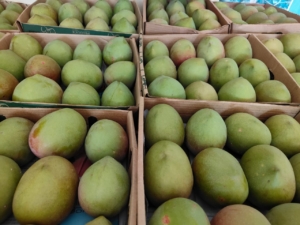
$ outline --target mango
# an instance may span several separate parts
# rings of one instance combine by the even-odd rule
[[[87,10],[83,17],[84,18],[84,22],[86,25],[93,19],[99,17],[103,19],[108,25],[110,23],[109,19],[107,15],[104,11],[104,10],[101,9],[97,7],[93,6],[91,8]]]
[[[190,84],[185,88],[186,98],[187,99],[208,100],[215,101],[219,100],[218,99],[218,96],[214,88],[209,84],[205,82],[201,81],[196,81]]]
[[[110,4],[105,0],[97,0],[99,1],[95,2],[93,6],[103,9],[103,10],[107,15],[108,19],[111,20],[113,13],[113,9],[111,5],[110,7]]]
[[[149,94],[152,96],[169,98],[184,99],[186,98],[186,96],[184,88],[179,81],[175,79],[168,76],[166,76],[162,75],[154,79],[148,87]]]
[[[271,225],[269,221],[267,219],[261,212],[254,208],[254,207],[243,204],[233,204],[235,205],[230,205],[223,208],[219,211],[217,213],[213,218],[211,221],[211,225],[238,225],[242,224],[247,225],[257,224],[264,225]]]
[[[109,41],[105,46],[102,53],[103,53],[103,59],[107,66],[110,65],[115,62],[120,61],[132,61],[133,53],[131,47],[124,37],[115,37]]]
[[[181,65],[185,60],[192,58],[196,58],[196,52],[195,48],[193,44],[190,40],[186,39],[179,39],[171,46],[170,53],[170,57],[174,63],[177,67]]]
[[[85,83],[90,85],[96,89],[96,90],[100,88],[103,82],[103,76],[102,72],[99,67],[92,63],[81,59],[75,59],[66,63],[61,72],[61,79],[63,84],[67,87],[71,82],[75,81]]]
[[[218,19],[216,15],[213,11],[206,9],[198,9],[193,12],[192,17],[195,23],[196,28],[198,28],[203,24],[205,20],[210,19],[218,20],[216,19]]]
[[[213,206],[222,207],[233,204],[242,204],[247,199],[249,190],[248,189],[248,184],[245,175],[241,166],[238,160],[234,156],[222,149],[218,148],[211,147],[203,150],[197,154],[193,161],[192,166],[193,174],[195,178],[196,189],[200,196],[204,200],[208,203]]]
[[[101,119],[94,123],[90,128],[86,136],[84,146],[85,144],[85,151],[87,156],[92,163],[96,162],[106,156],[110,156],[120,162],[124,160],[127,155],[129,147],[129,142],[127,134],[123,127],[118,123],[112,120],[106,119]]]
[[[238,12],[246,6],[248,6],[244,3],[239,3],[237,4],[232,8],[237,11],[238,11]]]
[[[264,9],[266,10],[264,12],[268,15],[272,14],[278,11],[277,10],[274,6],[270,6]]]
[[[59,7],[58,16],[58,22],[61,23],[64,19],[68,18],[73,17],[77,19],[81,22],[83,22],[83,17],[79,9],[73,4],[69,2],[65,2],[67,3],[62,4],[60,8]]]
[[[284,34],[278,39],[282,42],[284,49],[284,53],[286,53],[289,57],[293,59],[295,57],[300,54],[300,46],[299,46],[295,43],[299,43],[300,39],[300,34],[295,33],[292,33],[288,34]]]
[[[215,62],[211,67],[209,71],[209,83],[214,87],[216,91],[219,91],[222,86],[229,81],[235,78],[239,78],[239,69],[237,64],[233,59],[229,58],[222,58],[215,61]]]
[[[186,154],[182,148],[175,143],[167,140],[163,140],[154,144],[148,151],[145,156],[144,171],[145,192],[147,198],[153,206],[158,206],[165,202],[169,200],[177,197],[188,198],[192,191],[194,180],[191,166],[188,158]],[[181,179],[180,183],[176,182]]]
[[[255,9],[256,7],[259,12],[263,12],[265,10],[264,6],[260,5],[255,5]]]
[[[70,3],[74,4],[79,10],[81,13],[83,17],[86,12],[90,7],[89,3],[85,2],[87,1],[81,0],[71,0]]]
[[[185,8],[187,4],[187,0],[180,0],[180,1],[184,6]],[[173,1],[175,0],[172,0],[169,2]],[[204,1],[200,0],[201,1],[203,2]],[[206,2],[204,2],[204,3],[205,3]]]
[[[169,21],[170,25],[175,25],[177,21],[179,21],[181,19],[190,17],[184,12],[176,12],[178,13],[174,13],[171,17],[170,15]]]
[[[97,91],[90,85],[85,83],[77,82],[71,82],[68,86],[63,93],[62,98],[62,104],[83,105],[94,105],[99,106],[100,104],[100,97]]]
[[[242,19],[241,14],[237,11],[229,7],[227,8],[225,8],[221,9],[221,11],[225,16],[231,20],[234,19]]]
[[[151,0],[147,1],[147,6],[151,4],[153,2],[159,2],[165,6],[163,7],[166,7],[168,3],[168,1],[166,0]]]
[[[291,76],[294,78],[298,85],[300,85],[300,73],[298,72],[294,73],[291,73]]]
[[[54,40],[53,40],[47,43],[43,49],[43,55],[46,55],[54,59],[60,66],[62,68],[65,64],[73,59],[73,50],[70,46],[70,45],[63,41],[58,39]]]
[[[23,175],[16,189],[13,200],[13,215],[20,224],[59,224],[69,215],[75,204],[76,194],[78,182],[78,176],[74,167],[69,161],[62,157],[58,156],[47,156],[47,157],[40,159],[30,166],[28,170]]]
[[[0,99],[3,100],[10,100],[12,99],[12,95],[15,88],[19,82],[18,81],[12,74],[4,70],[0,69]]]
[[[256,102],[256,92],[252,85],[249,81],[242,77],[238,77],[231,80],[226,83],[220,88],[218,92],[218,96],[219,100],[224,101],[248,102]]]
[[[21,169],[20,168],[16,162],[6,156],[0,155],[0,175],[1,173],[0,180],[1,184],[0,201],[0,208],[1,206],[0,215],[0,223],[3,223],[12,213],[12,207],[13,197],[18,184],[20,179],[21,179],[22,173]]]
[[[5,11],[5,8],[1,3],[0,8],[0,14],[4,9]]]
[[[14,160],[18,165],[23,166],[27,164],[32,160],[34,156],[29,147],[28,140],[29,134],[34,124],[33,122],[27,119],[19,117],[10,117],[0,122],[0,155],[6,156]]]
[[[242,77],[243,77],[249,81],[254,87],[260,83],[267,80],[270,80],[270,73],[268,68],[264,62],[258,59],[256,59],[252,58],[252,59],[245,60],[244,62],[240,64],[239,69],[239,76]]]
[[[200,110],[199,110],[190,117],[186,125],[186,144],[189,150],[192,154],[196,155],[203,150],[209,147],[223,148],[226,142],[227,135],[226,126],[224,121],[218,112],[211,109],[205,108]]]
[[[183,27],[192,29],[196,29],[195,24],[192,18],[193,17],[186,17],[188,18],[183,18],[177,21],[174,25],[175,26]]]
[[[137,33],[136,29],[135,28],[127,19],[123,17],[124,18],[122,18],[115,23],[112,29],[113,32],[130,33]]]
[[[296,72],[296,67],[294,62],[286,53],[278,52],[280,53],[275,53],[274,55],[284,68],[290,73],[292,73]]]
[[[144,62],[145,65],[152,59],[158,56],[169,56],[169,50],[166,45],[162,42],[158,40],[152,40],[154,41],[150,41],[145,47],[143,52]]]
[[[298,152],[291,157],[290,158],[289,160],[293,168],[294,174],[295,174],[296,184],[296,192],[294,197],[293,202],[295,202],[299,203],[300,201],[300,166],[299,168],[300,164],[299,162],[300,158],[300,154]]]
[[[229,7],[227,3],[225,2],[214,2],[214,5],[219,9],[225,8]]]
[[[86,225],[112,225],[112,223],[107,219],[103,216],[100,216],[91,221],[85,224]]]
[[[78,19],[73,17],[70,17],[65,19],[58,25],[61,27],[71,28],[78,29],[84,29],[84,28],[82,24]]]
[[[252,58],[252,48],[250,43],[247,38],[246,38],[242,36],[234,36],[227,40],[225,44],[224,43],[225,53],[226,57],[231,58],[235,60],[238,66],[243,62],[248,59]]]
[[[271,133],[267,126],[261,121],[257,118],[248,113],[244,113],[240,112],[241,113],[235,113],[226,118],[225,122],[227,129],[227,142],[226,146],[227,146],[229,150],[240,155],[244,154],[248,149],[256,145],[263,144],[270,145],[272,138]]]
[[[79,59],[87,61],[92,63],[99,67],[101,67],[102,63],[102,52],[99,46],[93,40],[85,39],[78,44],[74,50],[73,55],[73,60],[75,59]]]
[[[134,81],[135,83],[137,69],[134,63],[129,61],[119,61],[112,64],[107,67],[104,73],[104,79],[105,83],[108,87],[111,83],[115,81],[119,81],[123,83],[130,89],[134,86]]]
[[[192,17],[194,11],[198,9],[205,9],[205,5],[199,1],[192,1],[188,3],[187,3],[186,7],[185,7],[187,15],[190,17]]]
[[[202,207],[197,203],[192,200],[186,198],[182,198],[174,198],[167,201],[158,207],[154,212],[149,221],[149,225],[155,225],[160,223],[165,224],[183,225],[181,224],[189,225],[210,225],[209,219],[206,214]]]
[[[101,18],[99,17],[97,17],[93,19],[86,25],[85,29],[93,30],[104,31],[110,31],[110,29],[106,22]]]
[[[145,67],[145,73],[147,84],[148,85],[149,85],[158,77],[162,75],[168,76],[173,78],[175,79],[177,78],[177,74],[176,67],[172,60],[167,56],[159,56],[154,58],[147,63]]]
[[[283,52],[284,47],[283,46],[282,42],[277,38],[271,38],[267,39],[261,42],[263,42],[263,43],[269,51],[270,51],[274,54],[281,52]]]
[[[55,60],[48,56],[39,54],[32,57],[28,60],[24,68],[24,76],[27,77],[34,76],[32,75],[38,74],[42,75],[51,79],[57,82],[58,84],[60,81],[60,77],[61,69],[60,67]]]
[[[278,23],[299,23],[299,21],[294,18],[290,17],[285,17],[287,18],[281,18],[281,19],[276,22]]]
[[[293,60],[296,70],[296,72],[300,72],[300,54],[296,56]],[[293,73],[295,73],[294,71]]]
[[[185,60],[179,67],[177,73],[178,71],[178,79],[181,84],[185,88],[192,83],[196,81],[202,81],[207,82],[207,81],[209,77],[209,70],[207,65],[204,59],[202,58],[192,58]]]
[[[288,159],[280,149],[270,145],[257,145],[247,150],[242,157],[240,162],[247,179],[249,187],[249,201],[256,207],[264,209],[267,209],[283,203],[291,202],[295,194],[296,183],[295,182],[295,177],[292,166]]]
[[[24,78],[24,69],[26,62],[26,61],[14,52],[11,50],[7,50],[0,50],[0,69],[4,70],[10,73],[19,81],[23,80]]]
[[[34,15],[35,14],[41,15],[45,15],[51,17],[56,23],[58,19],[58,15],[57,13],[49,4],[45,3],[38,3],[34,5],[33,5],[30,12],[30,17]]]
[[[4,24],[11,25],[10,23],[5,17],[1,16],[0,17],[0,24]]]
[[[0,14],[3,17],[7,19],[10,23],[12,26],[15,23],[20,14],[12,10],[4,9],[6,10],[3,10]]]
[[[32,17],[31,16],[27,22],[29,24],[39,25],[44,26],[56,26],[58,25],[57,22],[54,21],[51,17],[44,15],[34,14]]]
[[[49,5],[58,13],[59,9],[62,4],[63,3],[59,0],[46,0],[46,3]]]
[[[257,12],[253,14],[247,18],[246,22],[249,24],[258,24],[270,18],[263,12]]]
[[[290,103],[291,101],[291,95],[285,84],[280,81],[276,80],[268,80],[263,82],[262,82],[255,87],[255,91],[257,99],[257,102],[283,102]]]
[[[239,11],[241,15],[243,20],[245,21],[253,14],[258,12],[258,11],[254,6],[248,5]]]
[[[111,217],[116,216],[125,207],[128,202],[130,191],[130,181],[129,176],[125,168],[117,161],[110,156],[106,156],[91,165],[84,173],[80,180],[78,188],[78,198],[80,205],[86,213],[94,217],[100,216]]]
[[[146,14],[147,18],[148,18],[150,14],[154,11],[158,9],[164,9],[164,6],[161,2],[157,1],[155,2],[153,2],[149,4],[148,5],[146,9]]]
[[[280,115],[276,115],[271,117],[265,121],[266,126],[268,127],[272,135],[272,140],[271,145],[272,145],[278,148],[289,157],[290,157],[300,152],[299,151],[300,141],[294,138],[300,134],[300,126],[298,122],[292,117],[288,115],[282,114]]]
[[[164,19],[156,18],[158,19],[153,19],[148,22],[151,23],[158,24],[161,25],[169,25],[167,21],[163,20]]]
[[[114,6],[113,9],[113,14],[115,14],[123,10],[129,10],[133,12],[134,14],[134,8],[131,2],[132,1],[126,0],[118,0]]]
[[[284,13],[276,12],[271,14],[267,17],[274,22],[275,23],[276,23],[280,20],[287,17],[286,16]]]
[[[197,58],[204,58],[209,68],[214,64],[217,60],[225,57],[225,52],[223,44],[218,38],[210,35],[208,35],[202,38],[197,46]]]
[[[138,22],[137,19],[136,14],[129,10],[123,10],[113,15],[110,22],[111,22],[111,25],[114,26],[116,22],[123,18],[124,17],[131,23],[133,27],[137,27]]]
[[[82,115],[73,109],[67,108],[62,108],[64,109],[59,109],[48,114],[39,119],[34,125],[30,132],[28,140],[29,140],[29,145],[31,150],[37,157],[42,158],[51,155],[58,155],[63,157],[68,158],[72,157],[80,148],[84,142],[84,140],[87,130],[87,125],[85,120]],[[61,132],[57,132],[58,129]]]
[[[124,84],[123,83],[118,81],[114,81],[103,91],[101,103],[102,106],[131,106],[135,105],[135,99],[132,93],[128,87]]]
[[[169,17],[170,17],[175,13],[180,12],[184,12],[185,14],[185,9],[184,5],[180,2],[182,1],[176,0],[172,0],[174,1],[170,1],[167,6],[166,9],[167,12]]]
[[[275,206],[268,211],[265,216],[269,221],[271,224],[272,225],[277,225],[281,224],[290,225],[295,225],[298,223],[299,219],[299,214],[300,204],[298,203],[285,203]]]
[[[248,24],[248,23],[241,19],[234,19],[231,21],[235,24]]]
[[[202,23],[198,29],[199,31],[206,30],[213,30],[221,27],[221,25],[217,20],[213,19],[208,19],[206,20]]]
[[[8,4],[7,4],[5,9],[7,10],[11,10],[16,12],[20,14],[21,14],[24,9],[23,8],[19,3],[13,2],[8,2]]]
[[[150,148],[154,144],[159,141],[164,140],[168,140],[173,142],[181,146],[183,143],[185,135],[184,125],[182,119],[179,114],[174,108],[169,105],[165,104],[157,104],[150,109],[145,119],[145,131],[144,129],[145,137],[145,143],[147,148]]]
[[[165,9],[161,8],[159,8],[155,10],[148,16],[148,21],[150,21],[154,19],[161,19],[165,20],[169,25],[169,17]]]

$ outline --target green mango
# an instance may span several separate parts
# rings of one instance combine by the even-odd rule
[[[26,64],[26,61],[14,52],[11,50],[7,49],[5,50],[0,50],[0,69],[2,69],[10,73],[19,81],[23,80],[24,78],[24,68]]]
[[[131,2],[132,1],[126,0],[118,0],[114,6],[113,9],[113,14],[115,14],[123,10],[128,10],[134,13],[134,8]]]
[[[288,225],[296,225],[298,222],[300,218],[299,213],[298,213],[300,209],[300,204],[298,203],[282,203],[284,204],[280,204],[272,208],[266,213],[266,217],[272,225],[283,225],[281,224]]]
[[[65,19],[71,17],[73,17],[77,19],[81,22],[83,22],[83,17],[79,9],[73,4],[69,2],[65,2],[67,3],[62,4],[60,8],[59,7],[58,16],[58,22],[60,23]]]
[[[90,7],[89,3],[85,2],[87,1],[81,0],[71,0],[70,3],[74,4],[79,10],[81,13],[83,17],[86,12]]]
[[[103,53],[103,59],[107,66],[118,61],[132,61],[133,53],[131,47],[124,37],[115,37],[109,41],[108,42],[105,46],[102,53]]]
[[[103,66],[102,65],[102,52],[99,46],[93,40],[85,39],[78,44],[74,50],[73,55],[73,60],[78,59],[84,60],[92,63],[99,67]]]

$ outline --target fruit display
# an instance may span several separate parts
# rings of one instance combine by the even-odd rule
[[[169,33],[169,34],[182,33],[228,33],[229,26],[225,18],[218,12],[210,1],[204,0],[195,1],[177,0],[166,1],[162,0],[147,0],[144,5],[144,9],[143,20],[145,24],[144,33],[146,34]]]
[[[64,220],[70,216],[75,206],[79,205],[89,218],[85,221],[92,224],[100,220],[109,224],[109,221],[122,220],[132,224],[135,219],[135,211],[136,198],[132,193],[137,192],[132,173],[136,173],[136,150],[137,146],[132,112],[128,111],[81,109],[64,108],[60,109],[36,109],[6,108],[0,110],[0,114],[5,119],[0,121],[1,132],[0,137],[1,150],[0,155],[0,170],[1,176],[0,181],[2,186],[0,204],[5,206],[0,215],[0,223],[5,224],[8,219],[21,224],[62,224]],[[103,145],[94,139],[98,136],[106,137]]]
[[[67,39],[63,34],[59,35],[51,35],[48,40],[44,34],[12,34],[3,41],[6,45],[6,49],[0,50],[0,80],[8,84],[0,87],[0,99],[9,102],[14,102],[30,104],[56,104],[67,106],[116,107],[135,107],[138,97],[137,91],[140,85],[139,78],[137,51],[136,46],[133,39],[127,39],[123,37],[101,37],[81,35],[75,35]]]
[[[47,0],[45,1],[38,1],[29,6],[27,10],[21,15],[19,20],[25,32],[26,30],[23,25],[51,26],[48,31],[55,31],[55,33],[68,33],[89,34],[89,31],[95,31],[103,32],[109,33],[112,32],[116,32],[115,35],[119,33],[130,34],[136,34],[140,33],[141,25],[140,23],[141,17],[139,9],[134,1],[126,0],[111,1],[101,0],[92,0],[88,1],[82,0]],[[75,29],[75,31],[69,30],[55,29],[58,28],[66,28]],[[90,30],[86,32],[85,30]]]
[[[138,220],[142,224],[157,224],[159,220],[167,224],[181,224],[184,218],[186,224],[236,225],[241,224],[251,225],[256,224],[272,225],[277,224],[288,224],[288,218],[297,217],[296,209],[300,206],[298,197],[299,185],[299,173],[297,165],[299,159],[300,151],[294,151],[298,138],[294,136],[300,128],[299,119],[295,117],[299,111],[285,111],[289,106],[270,106],[264,104],[251,107],[244,107],[239,103],[218,107],[218,104],[208,104],[204,102],[182,105],[175,101],[162,100],[153,98],[144,98],[144,113],[139,114],[139,123],[143,123],[143,130],[139,132],[139,137],[143,137],[145,141],[144,149],[138,157],[143,159],[143,171],[138,171],[138,178],[144,181],[138,190],[142,189],[138,196],[147,202],[146,206],[138,206]],[[200,211],[194,215],[194,210]],[[284,214],[285,209],[290,214]],[[274,111],[269,108],[273,107]]]
[[[299,102],[299,98],[294,93],[299,92],[299,89],[291,76],[274,67],[275,63],[279,64],[275,58],[269,56],[270,54],[266,48],[252,35],[243,35],[207,34],[205,35],[178,35],[168,38],[157,36],[143,36],[143,43],[141,48],[143,60],[142,67],[142,75],[145,78],[147,86],[144,86],[144,96],[179,99],[219,101],[248,102],[255,102],[284,103]],[[281,36],[286,37],[291,34]]]
[[[25,7],[24,5],[16,2],[4,2],[6,3],[1,2],[0,7],[0,31],[18,31],[18,28],[16,23],[17,19],[22,12],[24,11]]]

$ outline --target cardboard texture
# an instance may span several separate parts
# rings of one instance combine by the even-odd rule
[[[223,102],[188,102],[166,99],[145,98],[143,102],[142,97],[141,99],[139,115],[138,148],[138,161],[137,163],[138,167],[137,171],[138,179],[138,199],[138,218],[137,223],[145,225],[149,220],[156,208],[155,208],[149,204],[145,195],[144,182],[144,157],[146,150],[144,146],[144,120],[148,110],[158,104],[167,104],[173,107],[179,114],[182,118],[185,124],[191,116],[199,110],[205,108],[209,108],[218,112],[224,119],[233,114],[239,112],[244,112],[252,115],[263,121],[274,115],[285,114],[295,117],[296,120],[300,122],[299,112],[300,108],[296,106],[285,106],[266,104],[253,104],[249,103],[247,106],[239,103],[234,103],[226,104]],[[210,206],[205,202],[193,191],[189,198],[197,202],[204,209],[210,221],[216,213],[221,209],[219,208]],[[187,153],[191,162],[194,156],[189,153]],[[187,150],[185,144],[182,145],[183,149]]]
[[[154,24],[147,21],[146,9],[147,7],[147,0],[144,0],[143,7],[143,12],[142,14],[143,16],[144,34],[150,35],[161,34],[192,34],[205,33],[209,33],[222,34],[229,33],[229,23],[230,25],[228,18],[224,17],[224,15],[218,10],[216,10],[216,8],[210,0],[205,0],[206,4],[206,8],[212,11],[217,15],[219,23],[221,24],[221,27],[217,29],[211,30],[206,30],[200,31],[188,28],[181,27],[168,25],[164,25]]]
[[[247,38],[252,46],[253,58],[256,58],[264,62],[274,76],[274,80],[278,80],[284,83],[290,92],[292,100],[290,104],[296,104],[296,105],[300,103],[300,88],[296,82],[287,71],[272,54],[254,35],[250,34],[192,34],[188,35],[180,34],[175,35],[145,35],[141,36],[139,41],[140,45],[139,55],[140,53],[140,67],[142,79],[143,96],[146,98],[158,98],[152,96],[148,93],[148,89],[146,81],[146,77],[144,69],[143,58],[143,52],[144,48],[150,41],[154,40],[158,40],[166,44],[166,46],[170,49],[173,44],[178,40],[183,38],[189,40],[193,43],[196,49],[198,44],[202,38],[208,35],[214,36],[220,39],[223,44],[232,37],[237,36],[243,36]],[[203,100],[182,100],[185,101],[195,101],[200,102]],[[274,104],[288,104],[286,103],[271,103]],[[255,104],[262,104],[262,102],[258,102]]]
[[[91,125],[91,121],[94,121],[102,119],[109,119],[114,121],[120,124],[124,128],[127,133],[129,142],[129,153],[125,164],[127,164],[127,170],[129,174],[131,182],[131,187],[129,200],[128,204],[117,219],[118,221],[117,225],[121,225],[125,224],[132,225],[136,225],[137,211],[137,175],[137,142],[134,123],[133,114],[131,111],[119,110],[109,110],[87,109],[74,109],[78,112],[85,118],[89,127]],[[26,118],[34,122],[38,121],[42,117],[59,109],[50,108],[46,109],[38,108],[27,109],[23,108],[0,108],[0,116],[1,122],[4,118],[17,117],[21,117]],[[2,224],[6,225],[16,225],[18,224],[12,216],[7,221]],[[80,217],[78,217],[77,221],[70,223],[64,222],[61,224],[68,225],[82,225],[86,223],[80,223]],[[80,213],[78,206],[75,206],[74,213]],[[91,219],[89,217],[89,222]]]
[[[245,3],[248,5],[260,5],[264,7],[265,8],[271,7],[271,6],[276,8],[278,12],[284,13],[287,17],[290,17],[296,19],[299,23],[292,23],[270,24],[236,24],[234,23],[227,17],[214,5],[216,8],[216,10],[223,14],[225,18],[226,17],[230,24],[229,33],[283,33],[300,32],[300,17],[299,15],[295,14],[281,8],[268,4],[249,4]],[[227,3],[231,8],[235,7],[238,3]]]
[[[30,12],[32,7],[37,4],[40,3],[44,3],[47,1],[45,0],[38,0],[26,8],[18,18],[17,21],[19,27],[22,32],[50,33],[71,34],[93,35],[112,36],[122,36],[127,38],[132,37],[136,39],[137,39],[139,34],[142,33],[142,18],[140,10],[135,1],[131,1],[135,11],[135,15],[137,16],[138,24],[136,30],[137,30],[137,34],[122,33],[109,31],[110,32],[102,31],[90,30],[82,29],[64,28],[57,26],[44,26],[29,24],[27,22],[30,17]],[[112,6],[116,5],[117,0],[108,0],[107,2]],[[85,1],[91,5],[91,6],[94,5],[97,0],[87,0]],[[70,2],[70,0],[63,0],[60,2],[65,3]]]
[[[4,106],[13,107],[38,107],[42,108],[55,107],[53,108],[61,107],[84,108],[92,108],[96,109],[113,108],[126,109],[134,111],[138,110],[139,99],[141,95],[141,77],[139,73],[139,61],[138,52],[134,38],[125,38],[132,48],[133,54],[133,61],[136,66],[137,70],[136,78],[134,86],[132,90],[131,90],[134,96],[136,102],[134,106],[130,106],[110,107],[101,106],[81,105],[56,104],[44,103],[40,103],[20,102],[16,101],[0,100],[0,105]],[[53,34],[31,33],[26,33],[33,37],[40,42],[43,48],[50,41],[58,39],[68,43],[71,47],[73,49],[82,41],[87,39],[95,41],[100,47],[101,51],[102,51],[107,42],[115,37],[106,36],[80,35]],[[9,45],[11,40],[14,36],[20,34],[6,34],[0,41],[0,50],[9,49]],[[105,70],[104,61],[101,68],[103,75]]]

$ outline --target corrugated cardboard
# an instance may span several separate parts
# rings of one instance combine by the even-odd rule
[[[147,0],[144,0],[143,7],[143,18],[144,30],[144,34],[188,34],[209,33],[213,33],[222,34],[229,33],[229,23],[230,25],[228,18],[224,17],[224,15],[218,10],[216,10],[216,8],[210,0],[205,0],[206,4],[206,8],[212,11],[217,15],[219,23],[221,24],[221,27],[217,29],[200,31],[188,28],[181,27],[168,25],[160,25],[151,23],[147,21],[146,14]]]
[[[30,17],[30,13],[32,6],[37,4],[40,3],[44,3],[47,1],[45,0],[38,0],[26,8],[17,20],[17,22],[22,32],[26,32],[49,33],[72,34],[92,35],[113,36],[122,36],[127,38],[132,37],[136,38],[137,40],[139,34],[142,33],[142,17],[139,8],[134,0],[132,3],[135,11],[135,15],[137,16],[138,23],[137,30],[137,34],[122,33],[116,32],[110,32],[90,30],[82,29],[64,28],[57,26],[44,26],[29,24],[27,22]],[[117,0],[107,0],[108,3],[112,6],[116,5]],[[97,2],[97,0],[87,0],[85,1],[91,5],[91,6]],[[70,2],[70,0],[62,0],[61,2],[63,3]]]
[[[155,208],[148,204],[145,194],[144,185],[144,157],[146,149],[144,147],[144,118],[147,110],[158,104],[167,104],[175,108],[183,120],[185,124],[191,116],[199,110],[205,108],[209,108],[218,112],[224,119],[233,114],[239,112],[243,112],[248,113],[258,118],[263,121],[274,115],[282,114],[286,114],[296,118],[300,122],[299,112],[300,108],[297,106],[286,106],[266,104],[260,104],[250,103],[246,105],[239,103],[233,103],[225,104],[225,102],[191,102],[167,99],[151,98],[146,98],[143,102],[141,97],[139,116],[138,145],[138,170],[137,168],[138,182],[138,221],[138,225],[145,225],[150,218],[155,209]],[[220,209],[209,205],[199,198],[198,195],[193,192],[189,198],[200,204],[206,213],[209,219],[212,219],[213,217]],[[184,150],[185,146],[183,146]]]
[[[119,218],[119,225],[124,224],[132,225],[136,225],[137,209],[137,175],[137,142],[134,123],[133,114],[131,111],[117,110],[107,110],[85,109],[74,109],[78,112],[86,119],[88,126],[90,118],[96,120],[105,119],[109,119],[114,121],[120,124],[126,131],[128,136],[129,142],[129,150],[128,159],[126,164],[128,164],[128,172],[130,176],[131,184],[131,188],[129,201],[128,205],[125,210],[126,221],[122,221],[122,218]],[[4,116],[5,118],[16,117],[21,117],[26,118],[34,122],[38,121],[42,117],[59,109],[47,108],[49,109],[35,108],[30,109],[26,108],[0,108],[0,117],[2,122]],[[4,221],[4,225],[16,225],[19,224],[14,222],[13,218],[12,218],[5,222]],[[70,225],[84,225],[82,224],[67,224]]]
[[[141,79],[139,73],[139,64],[138,51],[136,45],[135,38],[126,38],[132,49],[133,53],[133,61],[136,66],[137,70],[136,80],[134,87],[132,91],[136,102],[135,106],[126,107],[122,106],[118,107],[91,106],[61,104],[39,103],[31,103],[12,101],[8,101],[0,100],[0,105],[4,106],[19,107],[61,107],[84,108],[113,108],[128,109],[134,111],[138,111],[139,98],[141,95]],[[100,46],[101,52],[108,41],[115,37],[107,36],[81,35],[52,34],[32,33],[26,33],[39,41],[43,47],[50,41],[58,39],[64,41],[70,45],[73,49],[82,41],[86,39],[93,40]],[[9,45],[11,40],[14,35],[20,35],[18,34],[6,34],[0,41],[0,50],[5,49],[9,49]],[[102,73],[104,74],[103,68]]]
[[[291,17],[297,20],[299,23],[293,23],[271,24],[235,24],[228,18],[215,6],[218,11],[224,15],[230,22],[230,26],[229,33],[285,33],[296,32],[300,32],[300,17],[299,15],[295,14],[281,8],[268,4],[246,4],[249,5],[260,5],[264,7],[265,8],[271,7],[271,6],[276,8],[278,12],[284,13],[287,17]],[[232,8],[239,3],[226,3]]]
[[[150,96],[148,92],[148,88],[146,82],[146,78],[144,70],[143,57],[143,49],[150,41],[154,40],[158,40],[163,42],[170,49],[173,44],[178,40],[182,38],[189,40],[193,43],[196,49],[198,44],[202,38],[208,35],[214,36],[220,39],[224,44],[230,38],[237,35],[247,37],[252,47],[253,54],[253,58],[256,58],[264,62],[274,76],[274,79],[283,82],[291,93],[292,103],[296,104],[300,103],[300,89],[298,85],[294,79],[290,75],[285,68],[282,67],[278,60],[274,57],[270,51],[266,49],[264,45],[253,35],[249,34],[198,34],[182,35],[176,34],[178,35],[144,35],[140,37],[140,48],[139,52],[140,56],[140,67],[141,71],[143,92],[143,96],[147,98],[151,98],[154,96]],[[185,101],[196,101],[200,102],[200,100],[182,100]],[[271,103],[274,104],[286,104],[284,103]],[[256,104],[261,104],[260,102]]]

